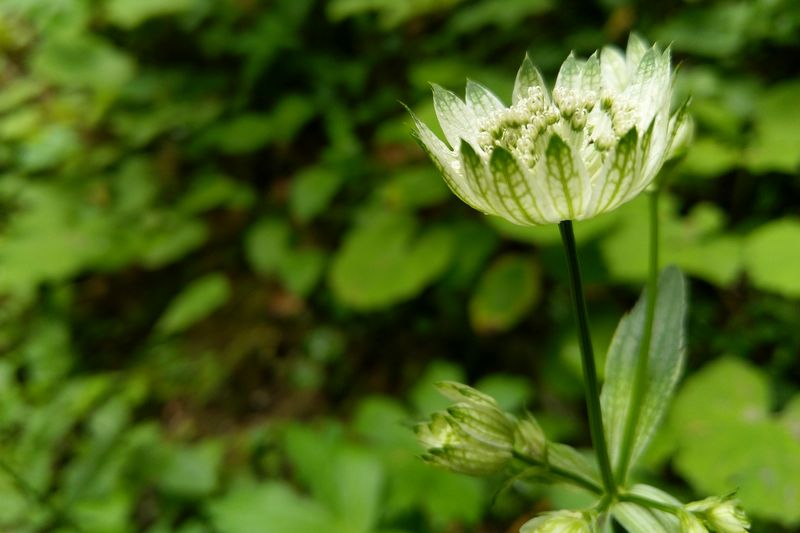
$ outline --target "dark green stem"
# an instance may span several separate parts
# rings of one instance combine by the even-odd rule
[[[559,228],[566,256],[572,297],[578,329],[578,336],[582,362],[584,385],[591,438],[596,452],[598,464],[606,493],[611,496],[616,495],[616,486],[611,467],[602,418],[599,390],[596,367],[590,333],[573,228],[571,220],[559,222]]]
[[[517,450],[513,450],[512,453],[515,458],[529,465],[541,467],[545,469],[555,477],[563,481],[569,482],[587,490],[595,494],[599,495],[603,492],[602,488],[594,482],[574,472],[551,465],[537,460]]]
[[[625,484],[632,456],[633,441],[641,414],[641,408],[646,390],[649,359],[658,289],[658,244],[659,238],[658,215],[658,189],[649,194],[650,233],[649,238],[649,265],[646,292],[646,311],[643,331],[637,361],[630,405],[630,412],[625,425],[621,447],[620,460],[617,466],[616,479],[619,484]]]

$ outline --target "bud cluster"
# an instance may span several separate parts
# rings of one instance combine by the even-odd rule
[[[697,522],[702,521],[709,529],[718,533],[747,533],[750,528],[750,524],[744,511],[732,494],[721,497],[712,497],[696,502],[689,503],[685,507],[686,512],[693,514]],[[702,525],[693,525],[694,529],[686,529],[691,532],[703,533],[708,530]]]
[[[550,513],[545,513],[525,523],[520,529],[520,533],[594,533],[596,529],[594,522],[587,513],[576,511],[568,511],[564,510]]]
[[[492,473],[501,469],[511,460],[514,441],[514,423],[510,417],[502,412],[494,399],[468,386],[452,382],[443,382],[436,385],[442,394],[457,402],[446,410],[432,415],[429,422],[417,425],[415,429],[419,441],[427,449],[422,458],[429,462],[457,472],[473,475],[483,475]]]

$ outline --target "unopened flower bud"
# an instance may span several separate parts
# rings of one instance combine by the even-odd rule
[[[680,521],[681,533],[708,533],[707,529],[699,518],[690,512],[680,512],[679,517]]]
[[[745,513],[733,495],[708,498],[700,501],[691,503],[686,505],[685,509],[703,518],[710,528],[719,533],[746,533],[750,527],[750,523]]]
[[[594,529],[591,521],[587,520],[585,513],[574,511],[559,511],[551,513],[547,513],[537,517],[525,523],[520,529],[520,533],[593,533]]]
[[[509,416],[502,412],[494,399],[468,386],[452,382],[444,382],[436,385],[445,396],[458,402],[443,412],[435,413],[428,423],[419,424],[415,430],[420,442],[428,452],[422,456],[427,461],[453,471],[474,475],[490,474],[501,469],[511,460],[514,441],[514,426]]]
[[[544,432],[534,418],[530,414],[516,423],[514,434],[514,448],[524,454],[543,463],[547,460],[546,456],[547,452],[547,441]]]

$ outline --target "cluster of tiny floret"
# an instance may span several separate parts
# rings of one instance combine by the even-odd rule
[[[527,93],[514,104],[487,117],[479,124],[477,140],[479,146],[487,156],[497,147],[501,147],[514,154],[519,161],[531,169],[542,152],[542,144],[547,138],[544,132],[560,122],[574,132],[587,131],[587,141],[591,141],[599,151],[604,152],[614,147],[619,140],[635,123],[635,108],[629,100],[620,95],[601,95],[591,90],[584,91],[559,87],[553,91],[551,103],[540,87],[528,87]]]

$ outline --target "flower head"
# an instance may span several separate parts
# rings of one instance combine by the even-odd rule
[[[520,529],[520,533],[593,533],[595,530],[591,521],[587,520],[585,513],[574,511],[568,511],[564,510],[555,512],[543,514],[525,523]]]
[[[415,134],[453,192],[467,204],[485,213],[500,216],[519,225],[537,225],[591,217],[614,208],[636,196],[652,182],[670,154],[677,152],[676,133],[686,133],[688,116],[684,106],[671,117],[672,73],[669,49],[662,51],[655,45],[649,48],[641,39],[632,35],[625,54],[613,47],[607,47],[582,62],[571,54],[562,65],[552,93],[548,91],[539,72],[527,56],[517,74],[511,106],[507,107],[490,90],[468,79],[465,100],[439,86],[433,85],[434,108],[448,144],[441,140],[415,116]]]
[[[430,421],[418,425],[415,429],[419,441],[427,449],[423,457],[427,461],[454,471],[474,475],[479,475],[492,473],[502,468],[511,460],[514,441],[514,424],[511,418],[502,412],[494,399],[468,386],[451,382],[443,382],[438,385],[441,393],[457,402],[446,410],[432,415]]]
[[[747,533],[750,527],[750,524],[744,511],[741,507],[737,499],[732,495],[720,497],[711,497],[697,502],[693,502],[686,505],[685,509],[703,518],[710,528],[719,533]]]

